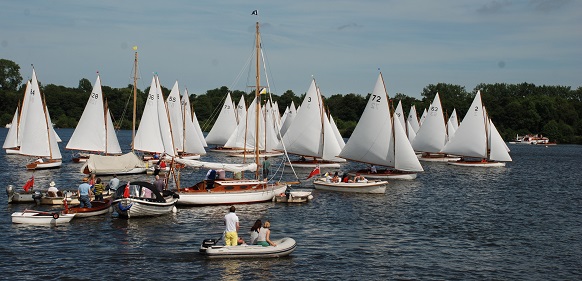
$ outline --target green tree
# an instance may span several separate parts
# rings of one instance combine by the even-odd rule
[[[22,81],[22,77],[20,73],[20,66],[13,61],[4,59],[0,59],[0,88],[4,90],[16,91],[18,87]]]

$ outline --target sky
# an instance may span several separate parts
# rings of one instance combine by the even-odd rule
[[[41,83],[76,87],[82,77],[94,82],[98,70],[103,84],[117,88],[133,83],[134,46],[138,46],[139,64],[139,88],[143,90],[149,86],[153,73],[157,73],[163,86],[169,88],[178,80],[181,89],[188,88],[189,94],[204,94],[207,90],[225,86],[235,90],[249,91],[246,85],[254,83],[245,67],[253,50],[255,22],[260,22],[270,91],[279,95],[290,89],[297,95],[305,93],[314,77],[324,96],[353,93],[363,95],[372,91],[380,69],[390,96],[399,93],[419,98],[424,87],[441,82],[464,86],[467,91],[472,91],[479,83],[524,83],[569,86],[575,89],[582,86],[582,1],[568,0],[504,0],[484,1],[462,0],[357,0],[232,1],[224,0],[200,1],[178,0],[161,1],[145,0],[55,1],[29,0],[25,1],[3,1],[0,11],[0,57],[20,64],[22,77],[29,80],[33,63]],[[258,16],[251,15],[253,10],[258,10]]]

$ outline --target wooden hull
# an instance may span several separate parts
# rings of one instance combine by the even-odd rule
[[[225,148],[221,147],[219,148],[215,148],[208,150],[212,152],[223,153],[241,153],[245,150],[241,149],[237,149]],[[253,152],[249,152],[247,153],[251,153]]]
[[[448,164],[457,166],[472,167],[504,167],[506,163],[502,162],[491,162],[473,161],[456,161],[452,162],[448,162]]]
[[[176,193],[180,196],[177,205],[213,205],[232,204],[251,203],[271,201],[275,195],[286,192],[287,184],[267,184],[266,182],[254,180],[218,180],[214,183],[214,187],[210,189],[206,189],[206,184],[201,182],[192,187],[184,189]]]
[[[76,214],[76,217],[86,217],[102,215],[111,212],[111,206],[112,198],[106,198],[102,201],[91,201],[92,207],[90,208],[81,208],[77,205],[69,208],[68,211],[69,214]]]
[[[75,214],[61,214],[58,212],[43,212],[31,210],[26,210],[22,212],[15,212],[11,215],[13,223],[20,224],[27,224],[46,225],[62,223],[67,223],[71,221],[75,216]]]
[[[345,183],[341,182],[337,183],[326,182],[324,178],[314,180],[314,185],[316,189],[320,190],[335,191],[341,192],[360,193],[367,193],[380,194],[385,193],[387,182],[385,181],[369,181],[365,183],[361,182],[357,183]]]
[[[26,165],[26,168],[30,170],[48,169],[59,168],[60,168],[62,164],[62,160],[60,159],[52,159],[41,163],[37,162],[33,162]]]
[[[205,247],[204,242],[201,246],[199,252],[209,258],[275,258],[287,256],[295,250],[297,246],[296,241],[291,238],[287,237],[279,240],[272,240],[277,246],[272,246],[264,247],[260,245],[250,245],[228,246],[213,246]]]
[[[175,207],[177,199],[173,198],[164,202],[153,202],[147,199],[139,198],[120,198],[122,199],[117,199],[112,202],[113,207],[120,217],[129,218],[158,216],[177,212]]]
[[[392,170],[380,170],[376,173],[372,173],[368,170],[361,170],[357,171],[348,172],[349,176],[353,177],[357,174],[361,175],[368,179],[389,180],[387,179],[407,180],[411,180],[416,179],[417,173],[413,172],[409,172]]]

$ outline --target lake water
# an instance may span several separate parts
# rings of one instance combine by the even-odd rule
[[[378,280],[401,279],[442,280],[581,280],[582,273],[582,146],[562,145],[551,147],[510,145],[513,161],[503,168],[466,168],[434,163],[422,163],[426,171],[412,181],[391,181],[384,195],[349,194],[314,191],[315,200],[305,204],[262,203],[237,206],[243,237],[248,239],[248,231],[255,219],[271,220],[273,238],[288,236],[296,240],[299,246],[289,257],[273,259],[208,260],[197,253],[202,239],[219,237],[223,230],[223,218],[229,206],[179,208],[177,213],[161,217],[125,220],[112,215],[73,220],[68,224],[53,226],[12,225],[10,216],[12,212],[35,207],[27,204],[8,204],[5,192],[0,198],[0,232],[4,241],[0,246],[0,270],[5,280],[158,280],[163,279],[186,280]],[[70,163],[71,153],[63,149],[64,162],[61,169],[35,172],[36,187],[46,189],[53,179],[60,189],[76,189],[83,175],[78,171],[80,164]],[[20,188],[31,175],[24,167],[25,157],[5,155],[2,149],[0,180],[2,187],[12,184]],[[201,179],[207,171],[194,171],[183,169],[182,185]],[[131,131],[121,131],[119,135],[121,146],[127,146],[131,138]],[[72,129],[59,129],[63,148],[72,133]],[[230,159],[216,153],[203,158],[208,161]],[[303,180],[310,171],[298,170],[298,177]],[[357,167],[352,163],[342,165],[342,170]],[[293,179],[293,174],[287,168],[284,178]],[[4,139],[8,129],[0,129],[0,139]],[[313,188],[309,181],[303,181],[304,188]],[[151,176],[120,177],[125,180]]]

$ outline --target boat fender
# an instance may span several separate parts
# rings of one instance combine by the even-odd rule
[[[55,220],[59,218],[59,214],[58,213],[54,213],[52,214],[53,218],[54,220],[55,218]]]
[[[122,202],[118,202],[118,206],[119,210],[123,211],[127,211],[128,210],[132,207],[133,203],[128,205],[127,207],[122,207],[124,206],[120,203]]]

